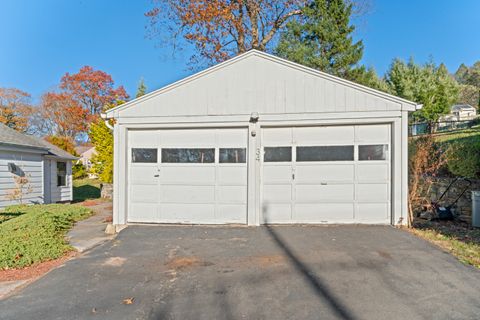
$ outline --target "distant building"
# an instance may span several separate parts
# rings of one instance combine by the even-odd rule
[[[98,175],[94,173],[90,172],[91,169],[93,165],[92,160],[93,157],[96,153],[95,147],[86,145],[88,146],[79,146],[75,148],[77,154],[79,154],[79,158],[76,164],[81,163],[85,167],[88,173],[88,177],[91,179],[94,179],[98,177]]]
[[[75,148],[76,151],[79,156],[78,162],[76,163],[82,163],[87,170],[90,170],[92,166],[92,162],[91,161],[92,157],[96,154],[95,147],[91,146],[79,146]]]
[[[0,123],[0,208],[19,203],[30,204],[65,202],[73,201],[72,184],[72,162],[78,158],[42,139],[18,132]]]
[[[451,115],[455,120],[453,121],[458,121],[473,120],[477,115],[476,116],[477,110],[473,106],[466,104],[459,104],[451,107],[450,117]]]

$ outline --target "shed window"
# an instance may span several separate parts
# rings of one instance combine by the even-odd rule
[[[265,147],[264,150],[264,162],[290,162],[292,159],[292,148],[290,147]]]
[[[157,163],[157,149],[155,148],[132,148],[132,162],[135,163]]]
[[[57,162],[57,186],[66,186],[66,174],[67,176],[66,167],[66,162]]]
[[[388,149],[388,145],[384,144],[380,145],[361,145],[357,148],[359,148],[359,160],[363,161],[382,160],[386,160],[387,158]]]
[[[245,163],[246,161],[246,149],[244,148],[220,148],[219,151],[219,162],[222,163]]]
[[[167,148],[162,150],[162,163],[215,163],[215,148]]]
[[[354,161],[354,145],[348,145],[346,146],[315,146],[297,147],[296,161],[300,162],[313,161]]]

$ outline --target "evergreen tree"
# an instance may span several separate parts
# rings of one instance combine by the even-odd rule
[[[147,87],[146,86],[143,78],[141,78],[137,88],[136,97],[137,98],[138,98],[146,94]]]
[[[289,60],[338,76],[348,78],[352,69],[359,61],[362,57],[363,53],[363,45],[362,41],[354,42],[352,38],[352,34],[355,28],[350,22],[350,17],[352,13],[352,3],[348,3],[343,0],[312,0],[307,6],[303,8],[303,16],[299,19],[290,21],[287,25],[285,30],[281,35],[276,51],[278,55]]]
[[[423,104],[423,108],[413,114],[415,120],[434,122],[437,121],[440,116],[449,112],[451,106],[458,100],[458,84],[454,78],[450,75],[444,64],[437,66],[432,62],[421,65],[416,64],[411,58],[408,64],[396,58],[392,64],[386,75],[386,80],[393,94],[415,102]]]

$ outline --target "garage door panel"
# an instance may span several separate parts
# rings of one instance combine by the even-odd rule
[[[295,207],[295,213],[293,218],[297,222],[322,223],[330,222],[331,223],[344,221],[347,222],[351,222],[354,217],[354,207],[353,203],[323,203],[321,204],[297,204]]]
[[[163,203],[195,203],[199,204],[206,203],[215,203],[215,186],[208,186],[176,185],[160,185],[160,201]]]
[[[294,129],[294,140],[297,145],[302,145],[306,146],[311,145],[322,145],[343,144],[352,145],[354,142],[354,126],[328,126],[326,127],[300,127]]]
[[[357,205],[356,220],[363,222],[376,223],[382,223],[386,224],[390,223],[389,218],[389,203],[359,203]]]
[[[292,215],[292,208],[291,204],[271,203],[265,200],[262,207],[263,217],[263,223],[291,223]]]
[[[161,220],[166,222],[185,223],[213,223],[215,220],[215,204],[207,205],[203,205],[183,203],[162,203],[160,206],[160,214]]]
[[[206,148],[210,147],[215,146],[216,142],[216,130],[200,129],[179,129],[177,130],[166,130],[160,131],[160,144],[162,148]]]
[[[158,181],[156,180],[154,176],[159,173],[158,172],[157,166],[153,166],[149,165],[150,166],[131,166],[130,171],[131,172],[130,177],[130,183],[131,185],[140,184],[148,184],[157,185]]]
[[[132,185],[130,189],[130,195],[131,193],[130,200],[133,202],[142,202],[155,203],[155,205],[158,201],[158,188],[156,184],[151,184],[147,185],[135,184],[137,185]]]
[[[217,183],[220,185],[247,185],[246,177],[247,175],[247,169],[246,164],[242,166],[221,166],[217,167]]]
[[[263,192],[263,202],[266,203],[290,203],[291,199],[292,191],[292,186],[290,185],[264,185]]]
[[[246,186],[219,186],[217,187],[218,193],[217,192],[218,196],[217,202],[220,203],[244,203],[247,196],[247,190]]]
[[[354,164],[340,164],[342,165],[332,164],[331,165],[325,164],[320,165],[318,164],[299,164],[297,163],[295,171],[295,180],[302,182],[313,182],[336,181],[354,181]]]
[[[264,165],[263,172],[263,181],[268,184],[277,183],[290,183],[292,178],[292,172],[291,165],[277,165],[279,166]]]
[[[128,220],[128,222],[139,222],[137,223],[146,222],[159,222],[158,206],[157,203],[153,203],[139,202],[130,201]]]
[[[296,184],[296,190],[295,199],[296,203],[301,203],[308,202],[306,203],[327,202],[350,202],[354,200],[354,184],[336,185],[300,185]]]
[[[357,184],[356,188],[357,200],[365,202],[374,202],[389,201],[390,196],[389,192],[389,188],[388,184],[376,184],[371,183],[367,184]]]
[[[215,167],[208,165],[192,165],[188,166],[184,165],[176,165],[174,166],[165,166],[161,167],[160,174],[160,182],[163,184],[213,184],[215,183]]]
[[[154,130],[130,130],[128,136],[130,145],[134,147],[135,148],[156,148],[158,145],[159,138],[158,131]]]
[[[355,141],[361,143],[384,143],[388,144],[390,141],[390,125],[384,124],[377,125],[366,125],[356,126]]]
[[[247,142],[248,133],[246,129],[231,129],[227,130],[221,130],[221,134],[217,135],[217,142],[218,146],[223,147],[230,147],[228,148],[241,147],[246,148]]]
[[[390,174],[389,172],[390,168],[388,163],[382,163],[380,164],[358,164],[356,170],[357,180],[361,182],[378,181],[384,181],[388,182],[390,178]]]
[[[245,213],[247,209],[245,204],[220,204],[217,208],[216,220],[223,221],[227,223],[246,223],[246,217]]]
[[[263,135],[262,136],[262,141],[263,145],[268,146],[287,146],[291,145],[292,141],[292,128],[270,128],[266,130],[262,130]]]

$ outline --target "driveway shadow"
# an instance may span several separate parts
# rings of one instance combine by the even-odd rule
[[[319,300],[328,304],[331,309],[340,319],[351,320],[355,319],[350,310],[337,298],[333,294],[323,282],[315,275],[313,271],[296,256],[293,250],[279,234],[275,231],[273,227],[267,224],[265,227],[268,233],[275,243],[283,252],[290,262],[304,279],[307,284],[313,289]]]

